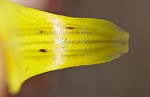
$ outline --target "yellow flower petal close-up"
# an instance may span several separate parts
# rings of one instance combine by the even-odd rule
[[[123,30],[111,22],[105,20],[90,18],[81,18],[62,16],[26,7],[13,3],[9,1],[2,0],[0,3],[0,39],[3,46],[5,56],[6,70],[6,77],[9,90],[12,94],[16,94],[19,90],[24,81],[36,75],[47,72],[66,68],[70,67],[99,64],[107,62],[117,58],[128,51],[128,40],[129,36],[128,33]]]

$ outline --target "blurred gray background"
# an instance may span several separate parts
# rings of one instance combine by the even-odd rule
[[[150,50],[150,44],[149,46],[150,38],[150,0],[52,0],[47,2],[47,3],[43,5],[44,7],[34,5],[33,7],[36,8],[47,11],[59,14],[62,14],[70,16],[85,17],[90,17],[97,18],[106,19],[113,22],[125,30],[130,33],[130,48],[128,53],[117,59],[113,61],[99,65],[72,68],[61,70],[55,71],[40,75],[36,79],[36,77],[32,78],[26,82],[21,91],[16,97],[150,97],[150,56],[149,58]],[[45,78],[43,83],[46,83],[45,87],[41,88],[41,90],[37,91],[27,90],[32,88],[32,80],[37,81],[42,78]],[[26,6],[31,6],[29,3],[25,3]],[[57,5],[61,5],[61,7],[57,9]],[[40,81],[37,85],[43,85]],[[29,91],[25,94],[23,94],[25,90]],[[48,2],[52,2],[50,3],[54,6],[50,6]],[[38,2],[40,1],[35,1]]]

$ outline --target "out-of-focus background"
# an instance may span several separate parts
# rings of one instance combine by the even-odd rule
[[[27,81],[23,87],[23,88],[19,94],[14,97],[150,97],[150,55],[149,57],[150,51],[150,43],[149,45],[150,39],[150,0],[48,0],[44,0],[40,1],[34,0],[23,0],[27,2],[21,4],[28,6],[55,13],[60,14],[69,15],[67,16],[88,17],[106,19],[115,23],[125,30],[129,32],[130,36],[130,51],[126,54],[118,59],[111,62],[106,63],[99,65],[72,68],[61,70],[51,72],[34,77]],[[41,3],[45,1],[47,3]],[[37,90],[35,89],[40,88]]]

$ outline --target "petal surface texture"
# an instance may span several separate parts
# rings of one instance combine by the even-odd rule
[[[21,6],[11,2],[5,1],[0,1],[0,37],[4,45],[5,53],[5,59],[7,66],[6,65],[7,75],[7,81],[11,94],[15,94],[19,91],[21,86],[24,81],[36,75],[50,71],[62,69],[70,67],[98,64],[107,62],[117,58],[128,51],[128,39],[129,35],[123,30],[114,24],[108,21],[99,19],[87,18],[80,18],[70,17],[49,13],[42,11],[34,9]]]

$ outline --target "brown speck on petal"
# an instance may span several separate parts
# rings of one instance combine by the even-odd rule
[[[48,52],[44,49],[41,49],[38,51],[43,52]]]

